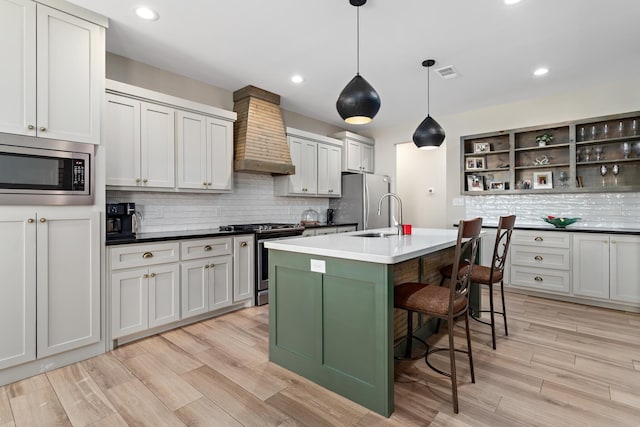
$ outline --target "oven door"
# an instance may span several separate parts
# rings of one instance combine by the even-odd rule
[[[265,241],[281,240],[301,237],[302,231],[301,229],[296,235],[291,235],[284,237],[270,237],[258,235],[257,245],[256,264],[257,271],[256,278],[256,305],[264,305],[268,303],[269,271],[268,254],[269,250],[264,245]]]

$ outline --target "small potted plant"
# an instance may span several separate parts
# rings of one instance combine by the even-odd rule
[[[552,135],[548,133],[544,133],[544,134],[537,136],[535,139],[539,147],[544,147],[548,143],[549,143],[553,140],[553,136]]]

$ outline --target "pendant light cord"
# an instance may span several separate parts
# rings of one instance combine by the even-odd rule
[[[356,6],[357,14],[357,75],[359,75],[359,43],[360,45],[359,36],[359,12],[360,6],[358,6],[357,8]]]
[[[430,114],[430,72],[430,68],[431,67],[427,68],[427,116],[431,115]]]

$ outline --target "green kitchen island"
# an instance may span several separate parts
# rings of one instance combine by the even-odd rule
[[[416,281],[421,277],[427,281],[439,280],[439,268],[452,261],[458,230],[414,228],[412,235],[397,236],[394,229],[370,230],[312,237],[277,240],[264,243],[269,250],[269,356],[270,360],[326,388],[344,396],[384,416],[390,416],[394,409],[394,341],[402,338],[406,313],[393,313],[393,285],[407,281]],[[385,237],[364,237],[380,232]]]

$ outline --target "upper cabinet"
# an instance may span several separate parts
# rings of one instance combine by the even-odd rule
[[[374,173],[374,140],[348,131],[344,131],[332,135],[332,137],[339,139],[343,142],[342,167],[342,171],[347,172],[370,173]]]
[[[635,112],[564,123],[461,137],[461,193],[469,195],[498,194],[635,191],[640,189],[640,133],[640,112]]]
[[[87,143],[100,144],[101,107],[103,99],[105,59],[105,30],[102,26],[77,17],[77,7],[70,5],[73,10],[74,16],[29,0],[0,0],[0,49],[3,53],[3,65],[0,69],[0,85],[2,92],[0,99],[0,132]]]
[[[106,157],[106,186],[126,190],[148,189],[154,191],[211,192],[224,192],[232,190],[233,140],[233,124],[235,113],[108,80],[105,135]]]
[[[342,144],[339,140],[287,127],[287,140],[289,145],[291,158],[296,170],[294,175],[276,176],[274,180],[274,194],[280,196],[298,196],[341,197],[341,168]]]

